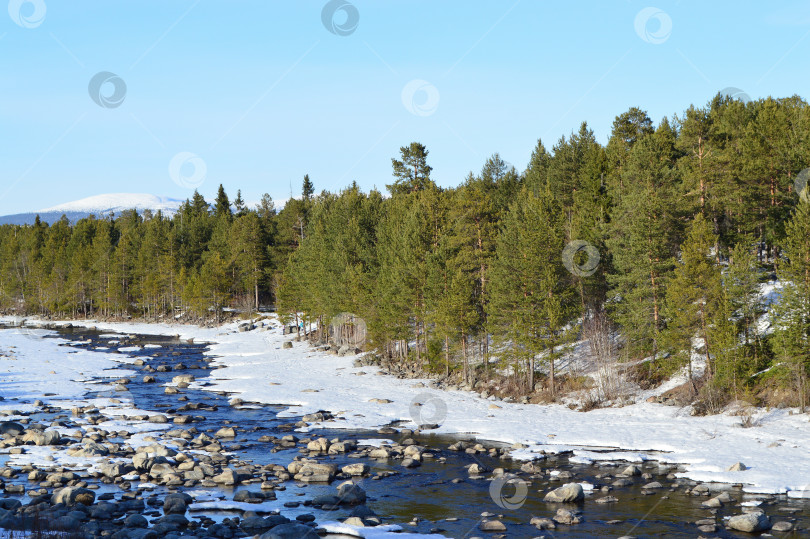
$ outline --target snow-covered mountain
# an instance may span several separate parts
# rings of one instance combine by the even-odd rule
[[[38,214],[43,222],[53,223],[65,215],[72,223],[91,214],[98,217],[112,214],[117,215],[126,210],[135,209],[141,212],[148,209],[154,212],[161,211],[166,215],[170,215],[178,210],[183,200],[149,194],[129,193],[113,193],[93,196],[78,200],[31,212],[10,215],[0,216],[0,224],[32,224]]]
[[[128,193],[114,193],[97,195],[39,210],[38,213],[64,212],[108,213],[113,212],[118,213],[130,209],[142,210],[149,209],[154,212],[160,210],[173,213],[178,209],[183,200],[169,198],[150,194]]]

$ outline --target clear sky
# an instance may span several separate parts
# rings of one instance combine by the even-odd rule
[[[322,0],[270,1],[161,0],[157,1],[7,0],[0,18],[0,215],[30,211],[101,193],[133,191],[186,199],[196,187],[210,199],[221,182],[232,197],[240,187],[246,200],[255,201],[266,191],[276,200],[299,195],[303,174],[309,173],[317,190],[338,190],[356,180],[364,190],[391,182],[391,160],[405,144],[417,140],[427,145],[437,184],[457,186],[469,171],[477,171],[494,151],[523,171],[539,137],[549,149],[586,119],[600,141],[606,142],[613,118],[633,105],[646,109],[654,120],[680,113],[691,103],[704,104],[723,88],[736,87],[752,98],[810,94],[810,2],[734,2],[675,0],[552,2],[532,0],[480,1]]]

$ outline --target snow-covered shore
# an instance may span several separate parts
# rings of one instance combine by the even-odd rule
[[[353,367],[354,356],[340,357],[311,349],[305,342],[294,342],[291,349],[281,348],[285,339],[278,326],[239,333],[236,322],[213,329],[187,325],[70,321],[73,325],[94,326],[100,329],[126,333],[173,335],[211,343],[209,354],[221,368],[212,371],[211,376],[195,383],[207,390],[232,392],[245,401],[287,405],[286,415],[301,415],[321,410],[331,411],[338,419],[323,425],[332,428],[373,429],[396,420],[414,422],[413,414],[422,411],[423,421],[442,424],[434,433],[466,435],[488,440],[525,444],[529,447],[512,452],[515,458],[532,459],[540,453],[572,450],[579,461],[598,460],[653,460],[684,465],[683,476],[699,481],[741,484],[750,493],[786,493],[790,496],[810,496],[810,430],[807,416],[788,409],[757,411],[755,428],[741,428],[739,417],[724,415],[692,417],[687,409],[645,402],[622,407],[576,412],[562,405],[528,405],[486,400],[470,392],[429,390],[427,380],[405,380],[383,375],[375,367]],[[71,356],[72,367],[64,366],[54,357],[30,366],[31,373],[56,371],[58,375],[48,375],[51,380],[82,379],[75,373],[59,370],[69,368],[85,375],[95,372],[93,364],[99,353],[86,351],[87,356]],[[30,397],[36,390],[25,389],[26,377],[8,378],[4,372],[3,394],[11,390]],[[749,468],[743,471],[725,471],[736,462],[742,462]],[[77,394],[79,387],[67,386],[65,395]],[[413,401],[427,404],[421,408],[412,406]]]

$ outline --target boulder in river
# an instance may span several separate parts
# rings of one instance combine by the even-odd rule
[[[770,520],[764,513],[758,512],[753,512],[731,517],[727,523],[727,527],[733,530],[751,533],[756,533],[765,531],[771,528]]]
[[[339,503],[343,505],[359,505],[365,503],[366,499],[366,492],[359,486],[351,481],[347,481],[338,486],[338,491]]]
[[[88,506],[93,504],[95,500],[95,493],[91,490],[78,487],[65,487],[54,492],[52,499],[52,504],[56,504],[61,503],[67,506],[72,506],[78,503]]]
[[[320,539],[320,536],[316,533],[314,528],[303,524],[291,522],[277,526],[259,536],[259,539]]]
[[[584,498],[584,492],[581,485],[577,483],[569,483],[547,493],[544,498],[544,501],[548,502],[563,503],[569,503],[582,501]]]

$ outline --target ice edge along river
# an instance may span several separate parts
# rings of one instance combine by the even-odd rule
[[[209,378],[196,381],[195,386],[206,390],[232,392],[245,401],[290,406],[282,415],[297,416],[321,410],[331,411],[338,420],[323,424],[324,428],[375,429],[394,421],[405,421],[414,427],[410,406],[414,400],[437,399],[447,415],[435,433],[471,436],[484,440],[526,444],[529,448],[512,451],[513,458],[530,460],[542,452],[572,451],[578,461],[647,460],[681,464],[686,470],[679,475],[696,481],[741,484],[746,492],[810,498],[810,426],[807,415],[790,409],[757,410],[754,428],[741,428],[740,417],[728,415],[692,416],[689,409],[644,402],[620,407],[578,412],[560,404],[544,405],[518,404],[483,399],[473,392],[429,390],[429,380],[401,379],[381,374],[376,367],[353,367],[354,356],[340,357],[313,349],[305,342],[294,342],[291,349],[281,348],[285,339],[277,322],[271,329],[239,332],[237,322],[214,328],[169,324],[104,322],[84,320],[63,323],[125,333],[169,335],[211,343],[208,353],[221,368],[212,371]],[[32,379],[28,387],[5,374],[0,394],[22,391],[29,397],[39,391],[60,392],[60,398],[80,398],[85,388],[72,385],[65,380],[81,380],[100,373],[102,361],[108,369],[110,358],[121,363],[121,354],[108,354],[116,358],[99,357],[98,352],[78,352],[67,365],[55,358],[34,358],[37,339],[25,339],[31,344],[18,345],[15,354],[33,360],[25,362],[24,369]],[[726,471],[737,462],[744,462],[746,471]],[[16,323],[20,319],[0,317],[0,323]],[[0,403],[0,409],[9,406],[8,401]],[[114,376],[125,376],[125,371],[117,371]]]

